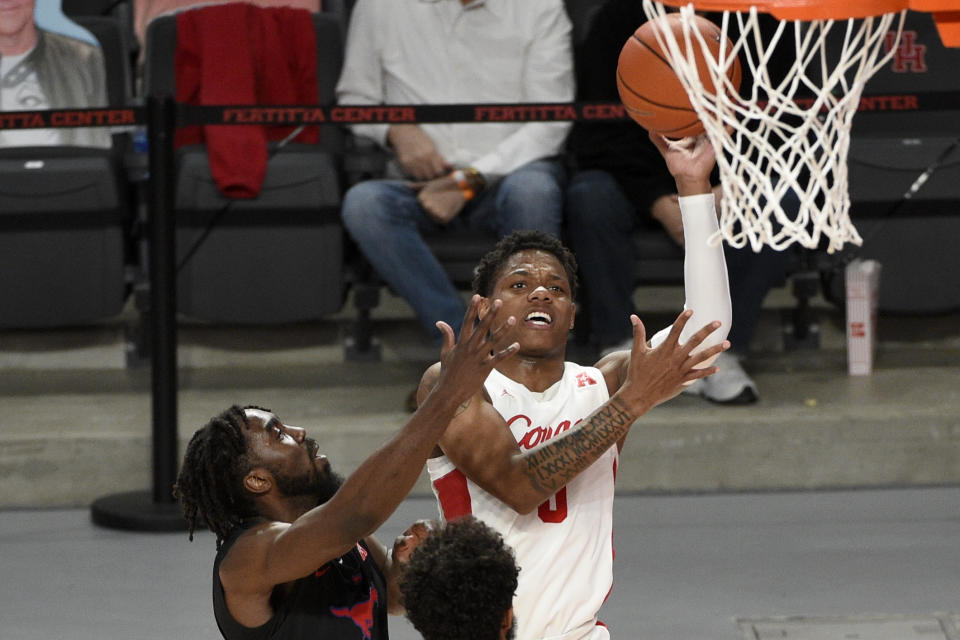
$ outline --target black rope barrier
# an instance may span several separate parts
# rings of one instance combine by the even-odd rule
[[[622,104],[617,102],[574,102],[570,103],[367,105],[195,105],[174,103],[174,126],[207,125],[267,125],[286,126],[332,124],[346,125],[355,124],[526,122],[575,121],[615,121],[629,119]],[[15,111],[0,112],[0,130],[15,129],[93,127],[131,127],[147,125],[148,119],[148,106],[133,107]],[[943,111],[960,109],[960,91],[933,91],[907,93],[863,94],[857,113]],[[813,96],[796,98],[795,102],[801,107],[813,105]]]

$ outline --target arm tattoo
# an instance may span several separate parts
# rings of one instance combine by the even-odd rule
[[[527,466],[525,472],[531,483],[538,491],[554,492],[562,487],[580,472],[594,462],[608,449],[624,436],[634,420],[627,411],[619,399],[612,399],[590,416],[576,431],[567,432],[562,436],[529,453],[525,458]]]
[[[456,417],[463,413],[470,405],[472,401],[472,398],[468,399],[459,406],[456,411],[454,417]]]

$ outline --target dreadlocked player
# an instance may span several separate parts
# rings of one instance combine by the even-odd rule
[[[307,438],[305,430],[284,423],[270,411],[255,407],[231,407],[195,433],[189,444],[175,490],[190,526],[190,538],[198,525],[205,525],[216,534],[217,550],[213,573],[214,616],[226,640],[386,639],[386,613],[403,613],[399,597],[395,597],[400,552],[411,551],[411,541],[425,535],[424,524],[418,524],[395,544],[391,553],[371,536],[408,493],[441,434],[466,400],[478,391],[494,365],[516,352],[517,344],[504,347],[512,317],[501,323],[485,316],[473,331],[480,299],[476,296],[469,307],[458,342],[447,324],[437,323],[444,337],[440,383],[400,432],[364,461],[344,482],[336,476],[314,440]]]

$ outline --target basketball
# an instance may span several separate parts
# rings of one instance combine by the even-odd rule
[[[646,129],[669,138],[681,138],[701,134],[704,128],[687,95],[686,91],[659,45],[655,32],[658,25],[663,25],[672,32],[681,49],[686,53],[682,22],[679,13],[671,13],[658,20],[646,22],[636,30],[624,45],[619,56],[617,71],[617,85],[620,97],[629,116]],[[732,49],[732,45],[717,26],[706,19],[695,15],[695,26],[702,34],[714,59],[718,58],[722,40],[726,39],[726,56]],[[699,76],[706,92],[711,94],[716,91],[701,46],[692,33],[691,42]],[[727,71],[727,78],[739,90],[742,75],[739,59],[735,58]]]

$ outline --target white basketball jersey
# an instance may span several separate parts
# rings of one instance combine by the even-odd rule
[[[500,532],[513,549],[520,569],[518,590],[514,602],[518,640],[557,639],[571,640],[590,637],[606,629],[597,628],[597,612],[611,590],[613,554],[612,508],[618,451],[615,445],[540,507],[522,516],[465,477],[446,456],[430,459],[427,464],[432,486],[445,521],[470,513]],[[502,415],[522,450],[533,449],[569,429],[574,429],[608,399],[606,384],[600,370],[566,362],[562,379],[542,393],[534,392],[494,370],[485,381],[485,388],[497,411]]]

